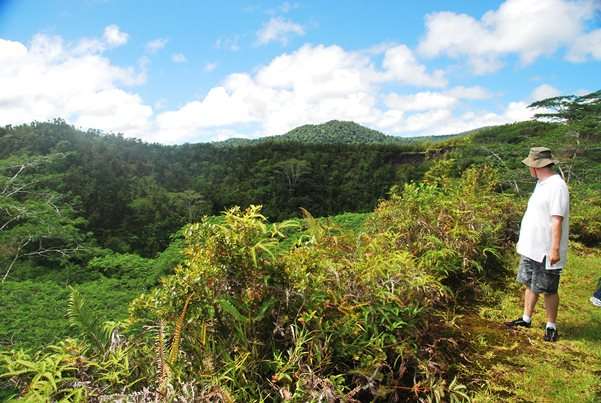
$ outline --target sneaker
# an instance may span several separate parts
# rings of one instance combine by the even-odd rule
[[[512,321],[506,322],[505,323],[506,326],[511,328],[516,327],[523,327],[530,328],[531,326],[531,322],[528,322],[524,321],[522,317]]]
[[[558,334],[557,329],[547,327],[545,330],[544,340],[549,342],[553,342],[557,341],[558,337]]]
[[[597,307],[601,307],[601,300],[593,296],[590,299],[590,301],[593,305]]]

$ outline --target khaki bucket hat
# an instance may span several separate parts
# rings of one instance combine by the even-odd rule
[[[560,162],[553,158],[552,154],[550,149],[545,147],[534,147],[530,149],[528,157],[521,162],[530,167],[537,168],[542,168],[551,164],[557,164]]]

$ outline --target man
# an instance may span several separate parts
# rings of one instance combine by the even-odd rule
[[[519,255],[521,256],[517,281],[526,286],[524,297],[524,312],[522,317],[505,324],[510,327],[522,326],[531,327],[531,318],[540,293],[543,293],[547,320],[545,329],[544,340],[554,342],[558,337],[556,322],[559,303],[558,290],[561,271],[566,262],[568,239],[569,205],[569,195],[567,186],[562,177],[554,172],[553,166],[559,162],[554,160],[549,148],[542,147],[531,148],[528,158],[521,161],[529,167],[531,176],[538,180],[521,223],[519,239],[516,248]]]

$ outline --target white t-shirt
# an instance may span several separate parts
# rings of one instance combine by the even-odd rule
[[[519,240],[516,246],[517,253],[540,263],[549,255],[551,247],[552,232],[551,228],[552,216],[563,216],[560,246],[560,261],[551,266],[548,257],[546,261],[546,269],[560,269],[564,267],[567,259],[568,234],[569,226],[569,194],[567,186],[563,179],[557,173],[541,181],[538,181],[533,193],[529,199],[528,206],[522,220],[520,229]]]

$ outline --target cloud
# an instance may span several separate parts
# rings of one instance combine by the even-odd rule
[[[0,39],[0,106],[0,125],[28,123],[34,120],[43,121],[59,117],[75,125],[109,131],[125,133],[129,135],[142,135],[149,127],[149,120],[153,113],[152,108],[144,103],[138,95],[123,88],[140,85],[145,79],[143,61],[139,70],[133,67],[122,68],[114,65],[100,53],[108,47],[108,42],[98,48],[97,43],[103,43],[104,38],[91,47],[92,39],[85,42],[88,46],[83,46],[81,41],[71,44],[65,43],[61,37],[37,34],[28,45],[15,41]],[[113,37],[112,44],[123,43],[123,38],[117,40]],[[116,31],[112,28],[104,31],[110,36]]]
[[[201,136],[213,127],[231,128],[237,125],[259,124],[263,133],[272,134],[282,133],[298,125],[310,122],[329,120],[335,118],[355,119],[359,117],[368,118],[372,111],[375,100],[371,93],[378,75],[368,59],[358,54],[347,52],[336,46],[312,46],[306,45],[292,53],[279,56],[253,74],[230,74],[221,85],[210,90],[205,97],[187,103],[177,110],[159,114],[157,118],[158,131],[168,138],[175,136],[189,137],[196,133]]]
[[[127,33],[120,31],[120,28],[116,25],[113,24],[106,27],[104,31],[103,37],[106,43],[114,47],[123,45],[127,43],[129,35]]]
[[[159,110],[164,109],[167,103],[167,101],[165,98],[161,98],[156,101],[155,102],[153,106],[155,111]]]
[[[189,131],[193,129],[205,127],[224,126],[234,123],[240,123],[249,122],[253,120],[247,104],[243,103],[241,99],[228,93],[224,87],[215,87],[209,91],[203,100],[189,102],[177,111],[171,111],[165,112],[158,116],[157,121],[160,127],[165,128],[176,129],[179,131]]]
[[[284,19],[280,17],[273,17],[258,30],[257,35],[257,43],[260,45],[265,45],[271,42],[278,42],[282,45],[287,45],[291,35],[297,35],[301,36],[305,34],[305,30],[301,25],[289,20]]]
[[[157,38],[153,40],[152,40],[147,43],[145,48],[148,53],[155,53],[166,46],[168,39],[164,38]]]
[[[215,48],[235,52],[240,50],[240,37],[236,35],[232,36],[219,38],[214,43]]]
[[[113,24],[105,27],[102,38],[89,38],[85,37],[80,39],[76,44],[71,46],[71,52],[74,54],[102,53],[109,49],[121,46],[127,43],[128,39],[128,34],[120,31],[119,27]]]
[[[448,109],[454,106],[457,102],[458,98],[443,93],[425,92],[420,92],[412,95],[406,95],[390,94],[385,97],[385,103],[388,108],[400,111],[418,111],[436,109]]]
[[[561,47],[569,47],[575,41],[581,41],[583,49],[575,49],[572,57],[576,58],[591,51],[590,46],[599,38],[582,39],[585,22],[594,17],[595,10],[599,8],[599,2],[595,0],[572,1],[560,0],[506,0],[497,10],[489,11],[478,20],[469,15],[450,12],[436,12],[426,16],[426,33],[419,45],[420,54],[430,57],[445,55],[455,59],[466,57],[473,71],[480,74],[491,73],[503,66],[503,57],[510,54],[517,54],[524,65],[530,63],[541,56],[553,54]]]
[[[438,122],[420,134],[429,134],[433,135],[459,133],[483,127],[492,126],[533,119],[534,112],[528,108],[528,103],[521,101],[515,101],[509,103],[502,112],[496,113],[487,111],[473,112],[468,112],[458,116],[449,116],[445,119]]]
[[[484,125],[499,124],[520,120],[529,119],[525,115],[519,116],[514,105],[501,114],[487,112],[479,115],[456,116],[455,109],[466,100],[483,99],[491,97],[490,93],[482,87],[468,87],[458,86],[447,90],[438,92],[427,91],[404,95],[389,93],[384,98],[385,105],[388,109],[383,112],[380,120],[375,122],[376,128],[396,134],[430,135],[456,133],[478,127],[473,125],[480,124]]]
[[[483,110],[463,113],[458,115],[453,108],[438,108],[407,114],[403,114],[393,109],[386,112],[387,120],[382,120],[382,124],[374,127],[392,134],[412,135],[417,136],[450,134],[459,133],[483,127],[512,123],[532,119],[534,112],[527,107],[529,103],[521,101],[515,101],[509,103],[501,112],[497,113]]]
[[[185,63],[188,61],[186,57],[183,53],[175,53],[171,55],[171,58],[172,62],[177,63]]]
[[[558,89],[548,84],[542,84],[535,88],[532,93],[531,96],[532,101],[539,101],[545,99],[559,96],[562,93]]]
[[[428,74],[424,65],[418,63],[414,56],[412,51],[405,45],[399,45],[386,50],[384,55],[383,66],[386,71],[385,78],[394,80],[401,83],[406,84],[434,87],[445,87],[447,83],[444,77],[444,72],[440,70],[436,70],[432,74]]]
[[[433,131],[446,133],[443,127],[450,122],[453,128],[460,125],[453,120],[454,108],[466,100],[476,100],[488,98],[492,95],[482,87],[455,87],[442,91],[423,91],[407,95],[393,94],[382,95],[382,86],[401,82],[404,86],[439,87],[447,84],[441,73],[432,73],[417,62],[410,49],[403,45],[396,45],[385,49],[381,64],[375,63],[373,58],[361,52],[350,52],[338,46],[306,45],[291,53],[284,53],[258,69],[254,74],[240,73],[230,75],[218,86],[213,88],[202,98],[188,102],[178,109],[161,113],[156,118],[158,138],[176,142],[186,139],[212,139],[218,128],[221,133],[239,133],[236,128],[252,126],[264,134],[280,134],[302,124],[324,122],[334,119],[355,121],[368,126],[396,134],[429,134]],[[508,121],[508,115],[499,115],[496,121]]]
[[[446,92],[450,95],[459,98],[475,100],[480,100],[490,98],[492,95],[486,89],[479,86],[467,87],[461,86],[457,86]]]
[[[140,59],[137,66],[116,67],[103,53],[109,46],[103,39],[90,39],[71,44],[56,36],[36,35],[29,44],[0,39],[0,124],[15,124],[61,117],[74,125],[122,133],[149,141],[172,143],[208,141],[229,137],[242,137],[279,134],[306,123],[322,123],[333,119],[350,120],[391,134],[410,135],[451,133],[485,125],[504,123],[528,118],[527,101],[510,103],[503,111],[457,115],[472,101],[493,97],[484,87],[448,86],[443,71],[431,71],[419,62],[413,51],[403,44],[381,46],[376,53],[347,50],[339,46],[305,45],[292,52],[284,53],[249,73],[242,72],[228,75],[201,97],[183,103],[180,107],[170,109],[162,99],[152,107],[131,89],[144,82],[148,57]],[[209,62],[204,68],[210,70],[215,67]]]
[[[574,62],[583,62],[589,58],[596,60],[601,60],[601,28],[593,31],[576,38],[567,56],[566,55],[567,60]]]
[[[218,64],[215,62],[208,62],[210,63],[206,63],[204,67],[204,71],[208,72],[212,72],[213,71],[217,68]]]

